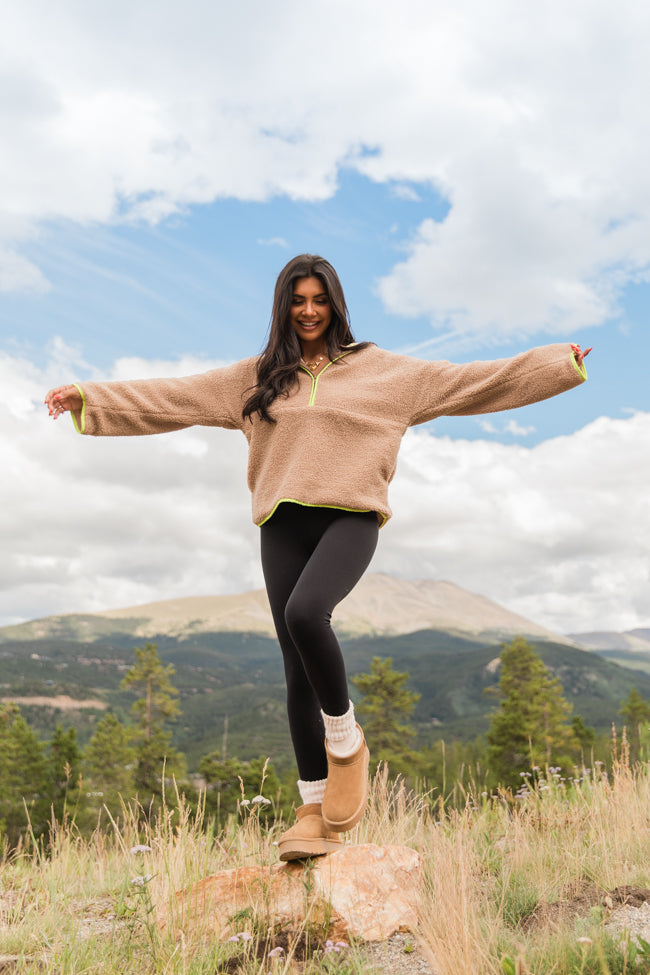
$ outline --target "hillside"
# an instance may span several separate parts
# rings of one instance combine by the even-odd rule
[[[608,631],[594,631],[571,634],[570,638],[585,649],[595,652],[600,656],[623,667],[650,674],[650,628],[638,628],[622,632]]]
[[[269,754],[279,769],[292,763],[285,713],[282,665],[276,642],[258,635],[211,633],[179,641],[162,635],[156,639],[162,659],[176,667],[174,682],[180,692],[181,715],[174,728],[174,743],[186,753],[192,768],[202,755],[223,745],[225,732],[227,753],[244,759]],[[5,643],[0,649],[0,695],[4,700],[21,699],[21,713],[47,737],[58,723],[75,725],[83,743],[108,707],[125,720],[134,697],[119,689],[119,682],[133,659],[131,638],[119,633],[112,642],[77,643],[55,640]],[[498,645],[465,639],[440,631],[427,630],[395,637],[365,637],[343,641],[350,674],[368,671],[372,656],[392,657],[396,668],[410,673],[410,686],[422,695],[415,713],[419,747],[441,737],[467,740],[486,730],[495,700],[484,692],[498,683]],[[633,686],[650,699],[650,676],[624,668],[580,649],[540,641],[535,644],[544,661],[560,678],[573,710],[602,732],[619,719],[618,708]]]
[[[155,640],[163,661],[175,665],[182,715],[175,724],[174,741],[187,755],[192,768],[203,754],[217,748],[244,759],[269,754],[280,769],[292,762],[286,721],[281,656],[275,638],[269,635],[270,619],[264,594],[254,592],[232,597],[197,597],[96,614],[52,617],[0,630],[0,700],[19,702],[23,715],[47,737],[58,723],[75,726],[83,743],[108,707],[127,720],[133,696],[119,689],[120,681],[133,660],[132,646]],[[338,626],[350,675],[368,671],[373,656],[392,657],[396,669],[409,672],[411,686],[422,695],[414,715],[419,747],[439,737],[469,739],[486,730],[495,699],[484,692],[498,683],[499,643],[521,632],[535,645],[547,666],[560,678],[567,698],[588,723],[603,731],[620,719],[617,712],[633,686],[650,699],[650,675],[588,652],[485,599],[449,583],[428,581],[407,582],[376,574],[367,578],[341,608]]]
[[[639,628],[623,632],[605,631],[594,631],[572,634],[571,638],[587,649],[602,651],[613,650],[619,650],[650,655],[650,628]]]
[[[493,642],[503,640],[519,634],[539,639],[574,645],[571,639],[548,630],[508,610],[483,596],[470,592],[450,582],[430,580],[402,580],[383,574],[367,574],[338,608],[333,619],[338,633],[345,637],[357,637],[369,635],[390,636],[431,629]],[[30,622],[0,629],[0,642],[57,638],[66,640],[94,641],[120,633],[139,639],[149,639],[162,633],[180,640],[207,633],[248,633],[274,638],[275,634],[265,590],[256,590],[234,595],[188,597],[90,614],[71,614],[47,617]]]

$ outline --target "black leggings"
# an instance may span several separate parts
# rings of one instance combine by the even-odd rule
[[[327,778],[327,766],[321,710],[330,715],[342,715],[348,711],[349,701],[346,670],[340,647],[330,625],[331,615],[335,607],[354,587],[371,561],[377,544],[378,522],[375,512],[351,512],[330,508],[310,507],[284,502],[261,528],[262,566],[275,626],[283,655],[287,687],[287,702],[290,730],[301,780],[312,781]]]

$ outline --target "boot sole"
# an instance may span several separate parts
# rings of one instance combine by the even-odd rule
[[[279,843],[279,859],[284,862],[294,860],[305,859],[317,856],[322,856],[335,851],[341,849],[343,845],[340,841],[331,841],[320,838],[320,839],[289,841]]]

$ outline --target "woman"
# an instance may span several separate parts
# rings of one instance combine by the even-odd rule
[[[324,854],[340,847],[340,836],[361,819],[367,800],[368,750],[349,698],[345,665],[329,620],[336,605],[350,592],[369,564],[376,546],[378,530],[391,515],[386,492],[394,473],[400,441],[407,427],[441,416],[486,413],[524,405],[561,393],[587,379],[580,346],[560,344],[535,349],[510,359],[460,365],[419,360],[381,350],[372,343],[354,343],[341,284],[331,264],[318,256],[302,255],[289,262],[277,279],[268,344],[262,354],[221,369],[180,379],[75,384],[51,389],[45,401],[53,418],[70,410],[78,432],[93,435],[142,435],[179,429],[196,424],[241,429],[249,443],[248,483],[253,495],[253,518],[261,528],[262,565],[272,613],[284,659],[289,722],[300,778],[298,785],[303,804],[297,811],[297,823],[279,837],[280,858],[288,860]]]

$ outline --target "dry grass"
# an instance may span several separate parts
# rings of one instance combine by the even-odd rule
[[[453,809],[389,783],[385,771],[376,775],[368,814],[347,841],[409,845],[423,854],[426,876],[422,894],[420,941],[438,975],[481,975],[650,972],[650,960],[608,937],[602,925],[607,910],[599,906],[607,892],[624,885],[650,888],[650,777],[647,766],[633,771],[622,761],[608,777],[596,770],[565,781],[560,773],[550,774],[522,797],[469,795]],[[274,943],[255,927],[255,918],[241,920],[254,936],[252,941],[225,945],[177,939],[172,927],[162,933],[154,922],[156,908],[172,905],[174,892],[212,873],[235,866],[275,862],[277,855],[273,842],[281,826],[263,827],[254,810],[216,836],[180,802],[178,810],[168,812],[153,825],[139,825],[137,809],[125,809],[121,824],[83,840],[71,826],[56,830],[50,850],[22,849],[0,862],[0,972],[118,975],[126,972],[213,975],[217,972],[308,972],[369,973],[372,967],[358,952],[327,958],[318,949],[322,942],[304,937],[289,945],[282,960],[267,957]],[[2,956],[13,956],[12,966],[2,968]]]
[[[609,892],[623,885],[647,887],[650,874],[650,778],[647,767],[634,771],[620,762],[609,777],[596,769],[566,780],[559,772],[549,774],[521,798],[468,796],[464,810],[443,812],[421,850],[427,864],[427,877],[421,911],[422,934],[439,975],[464,972],[474,975],[496,975],[503,972],[650,972],[650,959],[641,958],[626,970],[622,953],[603,930],[604,911],[600,907]],[[586,956],[585,941],[578,942],[578,937],[590,938],[592,961]]]
[[[178,936],[174,923],[175,892],[211,874],[237,866],[277,862],[274,840],[283,824],[261,825],[256,806],[216,837],[200,817],[193,817],[181,797],[178,806],[150,825],[141,821],[142,810],[125,806],[122,819],[111,831],[96,832],[89,840],[78,835],[72,825],[55,831],[48,851],[33,846],[5,855],[0,865],[0,972],[58,975],[149,975],[155,973],[194,975],[273,973],[325,971],[345,975],[370,971],[354,950],[331,956],[324,953],[324,935],[304,929],[288,940],[284,931],[270,934],[252,917],[241,918],[241,929],[253,933],[253,940],[222,944],[202,938],[199,929],[193,942]],[[163,931],[155,921],[160,911],[171,919]],[[269,956],[278,945],[285,950],[280,958]]]

